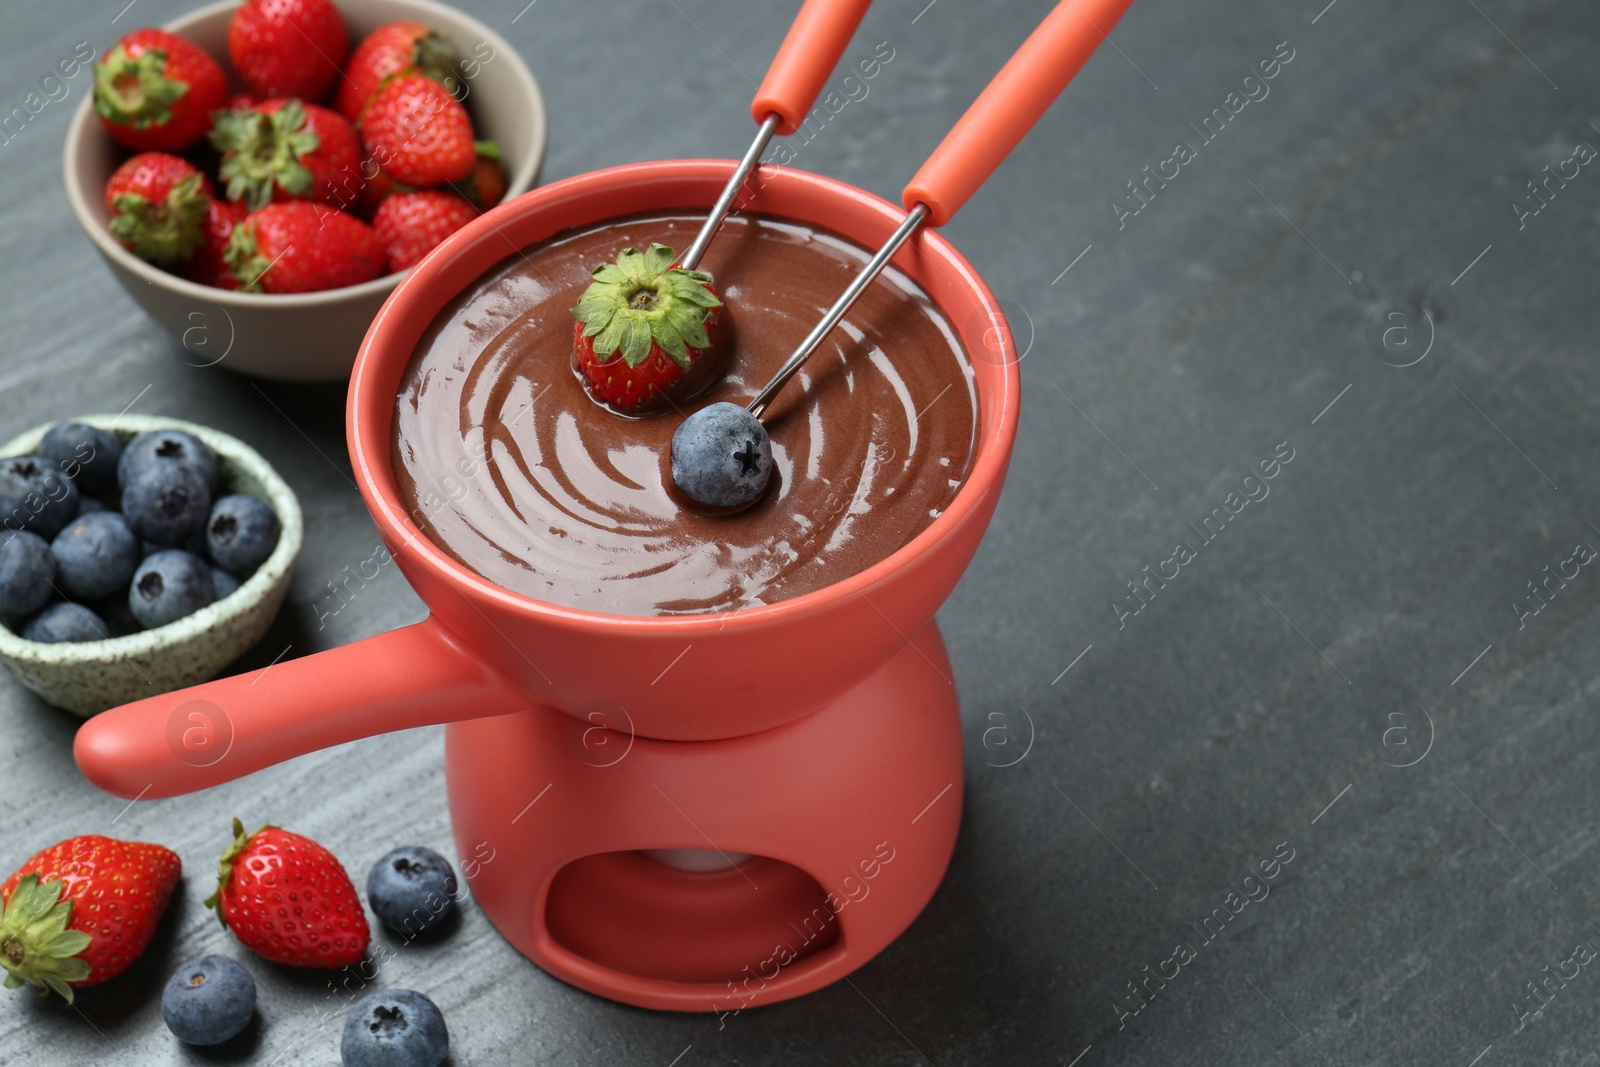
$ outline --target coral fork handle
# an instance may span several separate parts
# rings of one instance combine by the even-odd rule
[[[908,211],[920,202],[929,208],[929,224],[943,226],[984,182],[1039,119],[1131,5],[1132,0],[1062,0],[992,80],[904,189],[903,202]]]
[[[801,125],[862,19],[872,0],[806,0],[793,22],[752,103],[752,116],[759,125],[770,115],[778,114],[780,121],[777,132],[786,137]]]
[[[511,712],[530,700],[463,650],[443,628],[430,619],[339,648],[125,705],[97,715],[79,728],[73,749],[84,776],[103,790],[127,798],[165,798],[216,785],[311,751],[385,732]]]

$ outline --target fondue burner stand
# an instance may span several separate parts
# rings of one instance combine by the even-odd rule
[[[829,984],[861,966],[902,932],[930,899],[947,866],[957,834],[963,795],[960,721],[950,667],[936,624],[929,623],[882,668],[828,706],[773,729],[712,741],[661,741],[633,733],[626,709],[600,702],[576,716],[545,708],[450,724],[445,735],[448,789],[458,855],[478,860],[470,886],[476,900],[508,941],[548,972],[590,992],[646,1008],[728,1012],[793,997]]]

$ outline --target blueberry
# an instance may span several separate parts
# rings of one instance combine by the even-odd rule
[[[138,434],[128,442],[118,463],[118,482],[125,490],[140,472],[167,467],[180,467],[191,470],[199,476],[209,491],[214,491],[218,483],[218,460],[214,451],[206,444],[187,432],[176,430],[156,430]]]
[[[73,482],[46,457],[38,455],[0,459],[0,525],[9,530],[28,530],[48,539],[53,537],[78,514],[80,493]]]
[[[280,531],[280,523],[273,509],[258,497],[236,494],[223,497],[213,505],[207,527],[207,545],[210,557],[217,565],[241,577],[250,575],[271,555],[277,543]]]
[[[26,640],[42,643],[79,642],[103,640],[111,636],[111,628],[97,613],[82,605],[70,602],[59,602],[45,609],[27,623],[19,635]]]
[[[95,497],[81,496],[80,500],[79,515],[114,510],[101,500]]]
[[[372,867],[367,882],[368,901],[376,915],[398,933],[409,938],[439,926],[456,910],[457,879],[452,867],[442,855],[426,847],[406,846],[391,851]]]
[[[384,989],[366,996],[351,1008],[345,1022],[340,1045],[341,1061],[344,1067],[439,1067],[448,1055],[449,1047],[448,1031],[443,1017],[436,1005],[423,994],[404,989]]]
[[[243,1031],[253,1016],[256,997],[255,983],[248,970],[230,957],[206,955],[192,961],[174,972],[166,983],[162,996],[162,1014],[167,1027],[179,1040],[192,1045],[215,1045],[226,1041]]]
[[[107,596],[127,586],[142,556],[139,543],[121,514],[114,512],[96,512],[88,515],[81,515],[56,536],[50,547],[58,568],[58,586],[66,597],[79,600],[91,600]]]
[[[134,533],[143,540],[167,547],[186,547],[197,534],[203,531],[210,509],[210,493],[201,476],[191,467],[173,464],[144,467],[123,485],[123,514]]]
[[[46,433],[39,446],[39,452],[54,461],[58,469],[74,480],[82,493],[88,495],[113,494],[117,487],[117,467],[124,448],[119,439],[110,431],[73,422],[59,422]]]
[[[210,569],[204,560],[190,553],[179,550],[164,550],[148,556],[135,571],[129,593],[129,605],[135,617],[146,628],[158,627],[186,616],[213,602],[215,598],[215,588]]]
[[[726,401],[704,407],[685,420],[674,432],[671,443],[671,471],[674,484],[693,501],[711,508],[739,508],[754,502],[766,488],[773,469],[770,438],[761,422],[744,407]]]
[[[54,591],[53,584],[56,578],[56,562],[47,541],[33,533],[17,532],[0,543],[0,618],[21,619],[33,614],[49,602]]]
[[[228,572],[217,567],[212,567],[211,571],[215,588],[216,600],[220,601],[231,595],[240,587],[241,583],[238,578]]]

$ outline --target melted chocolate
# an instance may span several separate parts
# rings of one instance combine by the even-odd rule
[[[644,250],[653,240],[684,250],[701,224],[699,215],[634,216],[566,234],[504,260],[442,311],[418,343],[397,397],[393,455],[401,493],[421,531],[459,562],[505,588],[543,601],[605,613],[639,615],[711,612],[770,602],[819,589],[884,559],[928,526],[951,501],[968,470],[977,425],[973,376],[954,328],[909,278],[891,266],[872,285],[766,413],[775,458],[775,483],[752,509],[718,517],[685,510],[670,492],[666,458],[678,415],[625,419],[592,402],[571,368],[572,308],[590,280],[590,270],[629,246]],[[720,400],[748,403],[871,255],[828,231],[769,217],[728,219],[702,263],[726,303],[727,376],[685,409]]]

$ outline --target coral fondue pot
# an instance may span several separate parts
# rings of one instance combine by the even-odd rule
[[[953,851],[962,803],[962,741],[953,675],[933,616],[971,561],[1000,494],[1017,424],[1020,390],[1016,356],[998,303],[965,259],[936,232],[918,232],[892,259],[954,324],[967,324],[978,422],[968,474],[948,507],[923,531],[882,561],[812,593],[715,615],[649,617],[601,614],[534,600],[488,582],[422,535],[399,491],[391,454],[397,390],[418,341],[438,313],[507,255],[569,230],[636,213],[711,206],[734,169],[729,161],[685,161],[622,166],[554,183],[501,206],[452,236],[402,281],[369,329],[352,374],[347,427],[356,480],[390,553],[432,613],[424,622],[277,666],[265,678],[233,677],[126,705],[89,720],[75,742],[79,766],[96,785],[124,797],[163,797],[201,789],[321,748],[388,731],[445,723],[449,805],[460,854],[486,841],[498,857],[474,878],[473,891],[488,917],[514,946],[552,974],[597,994],[659,1010],[726,1011],[794,996],[824,986],[863,964],[906,928],[934,892]],[[1130,0],[1070,0],[1049,17],[958,125],[906,193],[935,226],[957,210],[1078,69]],[[826,177],[768,166],[743,203],[749,211],[827,228],[865,247],[879,247],[907,218],[903,209]]]

